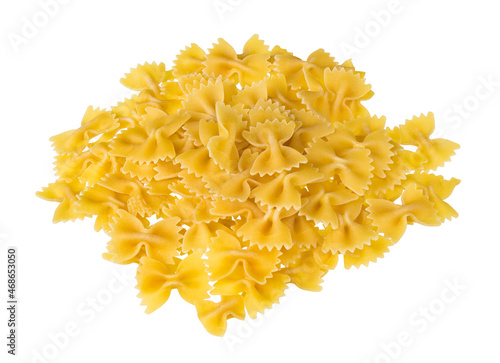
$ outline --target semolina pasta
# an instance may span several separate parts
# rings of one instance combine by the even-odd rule
[[[271,49],[255,35],[245,45],[241,54],[221,38],[207,53],[194,43],[181,51],[170,70],[162,63],[147,63],[132,69],[120,82],[135,93],[109,110],[87,108],[79,127],[52,137],[52,144],[57,154],[55,164],[57,180],[36,194],[41,198],[58,203],[53,222],[70,221],[95,216],[95,229],[104,231],[110,238],[104,258],[118,264],[137,264],[138,295],[148,314],[162,306],[175,289],[184,300],[194,305],[202,325],[213,335],[224,335],[229,318],[255,317],[279,301],[290,283],[308,291],[319,291],[325,274],[336,267],[341,255],[345,268],[365,266],[384,256],[413,223],[436,226],[459,215],[446,201],[460,181],[454,178],[447,180],[432,172],[451,159],[459,145],[449,140],[431,138],[434,127],[433,113],[417,116],[394,128],[385,127],[386,117],[371,115],[362,103],[374,95],[364,73],[356,70],[350,61],[339,63],[321,48],[304,60],[277,46]]]

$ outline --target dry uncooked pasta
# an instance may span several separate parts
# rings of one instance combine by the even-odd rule
[[[74,220],[95,216],[95,231],[104,230],[110,238],[104,258],[119,264],[136,263],[139,295],[149,314],[163,305],[175,288],[183,299],[194,305],[201,323],[211,334],[224,335],[229,318],[244,319],[247,314],[252,318],[277,303],[289,283],[309,291],[319,291],[324,274],[336,267],[340,254],[346,268],[368,264],[382,257],[413,223],[436,226],[458,214],[445,200],[460,181],[454,178],[447,180],[432,172],[449,160],[459,145],[446,139],[431,138],[435,120],[431,113],[414,117],[398,127],[386,128],[385,118],[371,115],[361,103],[372,97],[373,93],[362,72],[355,70],[350,60],[340,64],[321,48],[304,60],[277,46],[270,50],[257,36],[252,36],[239,54],[222,38],[207,52],[194,44],[181,51],[170,70],[162,63],[147,63],[131,70],[121,82],[136,93],[109,110],[87,108],[79,128],[51,137],[57,155],[55,163],[58,179],[39,192],[37,196],[59,203],[54,215],[54,222]]]

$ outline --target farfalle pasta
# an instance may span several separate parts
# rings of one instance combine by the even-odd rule
[[[79,127],[50,138],[57,155],[55,163],[57,179],[37,194],[42,198],[59,203],[54,215],[54,223],[96,216],[94,229],[104,231],[110,238],[104,258],[118,264],[136,263],[139,295],[149,314],[164,304],[173,290],[194,306],[204,327],[212,334],[224,336],[229,318],[254,318],[280,300],[289,284],[311,291],[319,291],[325,274],[336,267],[341,256],[346,268],[368,265],[384,255],[402,237],[408,226],[415,223],[436,226],[459,215],[446,201],[459,181],[454,178],[447,180],[432,172],[449,160],[459,146],[450,140],[430,138],[435,127],[432,113],[415,117],[394,128],[385,127],[386,117],[372,116],[362,103],[373,96],[371,86],[350,61],[339,63],[321,48],[304,60],[279,47],[270,48],[254,35],[239,53],[222,39],[206,52],[195,43],[181,51],[170,70],[162,63],[147,63],[131,70],[121,83],[136,93],[108,110],[88,108]]]

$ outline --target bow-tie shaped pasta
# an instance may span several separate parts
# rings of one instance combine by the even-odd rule
[[[93,108],[89,106],[81,122],[81,127],[75,130],[67,131],[52,137],[50,139],[53,143],[54,149],[60,153],[81,153],[85,148],[89,146],[89,141],[95,137],[117,128],[119,126],[115,119],[115,117],[111,112]]]
[[[110,225],[110,230],[108,233],[112,239],[108,243],[108,252],[104,257],[113,262],[123,264],[138,263],[141,257],[146,256],[154,259],[166,264],[173,264],[173,258],[177,255],[177,249],[181,247],[180,240],[181,236],[179,232],[181,228],[178,224],[180,218],[171,218],[159,221],[153,225],[145,227],[142,221],[127,212],[120,209]]]
[[[290,54],[277,54],[275,57],[275,64],[277,71],[285,76],[290,83],[291,87],[296,89],[305,88],[315,91],[319,91],[324,83],[324,70],[328,68],[334,68],[338,66],[338,63],[327,53],[323,49],[319,49],[311,54],[306,61],[301,60],[301,59]]]
[[[298,259],[287,267],[279,271],[281,273],[290,278],[290,282],[302,289],[310,291],[321,291],[322,288],[320,284],[323,282],[322,277],[329,271],[319,264],[314,255],[313,251],[309,250],[302,253]]]
[[[154,61],[152,64],[146,63],[137,67],[137,68],[131,70],[131,72],[127,73],[124,78],[121,79],[121,83],[128,88],[134,90],[141,91],[145,89],[151,89],[156,93],[160,93],[160,89],[159,85],[166,80],[167,73],[165,67],[164,63],[156,64]]]
[[[122,84],[136,93],[106,111],[89,107],[78,129],[65,132],[50,138],[57,154],[55,165],[57,180],[36,194],[41,198],[59,203],[54,215],[54,222],[96,217],[94,227],[110,235],[104,259],[121,264],[137,263],[139,296],[149,313],[166,303],[173,288],[187,301],[195,306],[200,321],[211,334],[222,336],[228,327],[227,319],[253,317],[278,303],[290,283],[308,291],[319,291],[325,274],[342,260],[345,268],[365,266],[384,256],[412,223],[436,226],[459,215],[446,200],[460,180],[428,173],[451,159],[459,145],[448,140],[431,138],[434,127],[434,115],[415,117],[399,126],[387,128],[386,117],[371,115],[362,103],[374,96],[363,72],[356,70],[350,60],[340,63],[322,49],[313,52],[305,60],[278,46],[271,48],[254,34],[239,53],[222,39],[206,52],[194,43],[180,52],[170,70],[162,63],[147,63],[134,68],[121,79]]]
[[[84,180],[91,184],[94,184],[104,177],[110,171],[117,171],[119,166],[114,157],[109,154],[110,147],[107,142],[100,142],[89,146],[89,149],[79,154],[63,154],[58,156],[55,163],[56,167],[57,175],[63,179],[71,181],[77,179]]]
[[[209,74],[222,75],[225,79],[237,74],[241,85],[249,85],[262,79],[269,71],[270,63],[266,60],[270,57],[267,51],[263,53],[255,52],[249,49],[254,43],[251,38],[244,48],[244,53],[240,55],[223,39],[219,39],[218,43],[213,45],[206,57],[204,73]]]
[[[265,283],[266,279],[272,276],[272,273],[278,269],[279,258],[280,252],[275,249],[268,253],[254,246],[246,249],[242,249],[241,244],[237,237],[223,230],[217,231],[217,236],[212,238],[212,243],[207,254],[208,260],[208,270],[213,280],[218,280],[228,276],[241,264],[246,276],[250,279],[261,284]]]
[[[251,127],[249,131],[244,131],[243,136],[249,143],[259,149],[263,149],[254,162],[250,170],[251,175],[259,174],[261,176],[266,175],[270,175],[299,166],[299,164],[307,162],[307,158],[298,151],[290,147],[282,145],[292,137],[296,124],[292,122],[273,120],[268,120]]]
[[[325,227],[329,226],[335,229],[339,227],[339,218],[335,206],[341,205],[358,199],[358,196],[338,182],[333,181],[329,181],[324,183],[315,183],[309,186],[309,195],[306,196],[304,206],[299,210],[299,215],[303,215],[316,223],[322,223]]]
[[[347,71],[344,69],[332,68],[325,68],[324,73],[324,89],[318,90],[302,90],[296,94],[309,109],[333,123],[338,121],[342,122],[352,119],[356,113],[363,115],[368,113],[359,102],[371,97],[370,91],[372,86],[365,84],[365,80],[351,70]]]
[[[284,208],[288,209],[293,208],[298,210],[301,206],[301,187],[322,179],[323,174],[319,173],[317,169],[309,166],[304,166],[292,172],[282,172],[272,180],[266,183],[263,183],[253,189],[251,195],[255,200],[257,202],[271,207],[275,207],[279,209]]]
[[[198,251],[187,256],[181,260],[177,259],[174,264],[164,264],[152,258],[146,257],[141,258],[137,276],[139,292],[138,297],[142,299],[142,305],[146,305],[146,312],[150,313],[154,311],[164,304],[169,298],[172,289],[177,289],[181,297],[188,302],[192,304],[209,296],[208,292],[211,288],[209,283],[205,265],[202,259],[202,252]]]
[[[367,148],[352,147],[340,148],[336,144],[337,141],[334,135],[326,136],[326,140],[321,139],[314,143],[306,150],[308,159],[315,165],[323,175],[331,176],[335,175],[338,176],[344,185],[358,195],[363,195],[365,190],[368,189],[372,175],[373,165],[370,156],[371,151]]]
[[[248,277],[241,266],[238,266],[231,275],[219,280],[214,283],[214,287],[211,293],[223,296],[233,295],[239,292],[244,292],[244,304],[249,316],[256,319],[257,313],[264,313],[265,309],[271,308],[273,304],[277,303],[284,293],[287,287],[287,283],[291,282],[290,276],[281,272],[274,273],[272,277],[267,279],[262,285],[258,283]]]
[[[233,200],[243,201],[247,200],[250,195],[252,189],[251,185],[253,178],[250,173],[248,166],[253,163],[258,154],[257,152],[252,152],[249,148],[243,152],[239,158],[237,171],[233,173],[230,173],[224,170],[217,170],[209,175],[204,175],[203,179],[210,190],[222,198]]]
[[[53,221],[55,223],[62,221],[74,221],[77,219],[81,219],[92,214],[76,211],[75,208],[78,200],[77,196],[84,190],[85,184],[76,179],[70,181],[70,182],[60,179],[53,183],[52,183],[47,187],[42,188],[42,192],[37,192],[37,196],[46,200],[58,202],[59,204],[54,214]]]
[[[246,122],[242,120],[243,116],[229,106],[225,106],[223,103],[219,102],[216,105],[216,115],[218,130],[218,135],[211,137],[207,144],[210,156],[221,168],[230,172],[235,171],[237,168],[239,160],[239,155],[238,150],[235,144],[237,138],[241,138],[241,133],[245,128]]]
[[[297,122],[300,122],[301,126],[295,132],[290,141],[290,146],[296,149],[301,150],[306,149],[313,142],[332,133],[333,129],[331,124],[324,119],[316,115],[312,111],[296,110],[292,110],[291,113]]]
[[[245,240],[249,241],[252,245],[255,244],[262,248],[266,247],[270,250],[274,248],[279,248],[284,247],[288,249],[292,247],[293,244],[290,230],[283,221],[284,215],[296,212],[295,211],[285,212],[276,208],[268,208],[265,214],[259,217],[246,221],[237,231],[238,236],[241,236]]]
[[[216,336],[222,336],[225,334],[227,327],[227,320],[231,318],[236,318],[242,320],[245,318],[245,309],[244,298],[240,295],[235,295],[233,296],[222,296],[221,301],[217,303],[209,300],[199,300],[195,302],[196,309],[198,314],[198,317],[207,331]]]
[[[271,74],[270,77],[266,78],[265,81],[267,89],[267,93],[268,99],[274,102],[278,102],[286,107],[291,110],[302,110],[306,108],[305,104],[303,104],[297,93],[298,91],[291,88],[291,87],[287,82],[287,80],[283,74]]]
[[[223,80],[221,76],[216,79],[206,79],[206,82],[201,82],[195,89],[194,87],[185,95],[186,99],[183,103],[184,110],[191,116],[188,124],[192,127],[186,126],[190,131],[194,132],[194,136],[190,135],[192,138],[199,139],[200,136],[195,135],[201,131],[196,126],[198,125],[197,121],[202,120],[212,120],[216,118],[216,106],[218,102],[225,102],[226,100],[227,86],[228,82]]]
[[[177,77],[179,77],[193,74],[197,74],[203,71],[204,67],[203,63],[205,60],[206,53],[196,44],[192,43],[192,44],[181,51],[177,58],[174,62],[173,74]]]
[[[429,199],[433,206],[437,211],[437,214],[440,218],[443,223],[446,219],[451,220],[453,216],[454,218],[458,217],[458,213],[447,202],[443,201],[450,196],[454,189],[460,182],[460,180],[453,178],[446,180],[441,176],[419,172],[409,175],[409,180],[415,182],[419,188],[422,188],[425,194]]]
[[[366,222],[366,212],[360,199],[334,207],[336,209],[338,217],[338,227],[334,229],[331,227],[326,227],[329,232],[324,241],[323,246],[323,251],[338,252],[343,253],[357,249],[368,243],[377,236],[375,229]]]
[[[434,115],[430,112],[427,116],[422,115],[406,121],[404,125],[396,127],[389,133],[394,141],[401,143],[403,145],[411,145],[418,146],[417,155],[421,156],[425,161],[423,163],[424,170],[434,170],[438,167],[443,166],[445,162],[449,161],[459,147],[459,145],[449,140],[439,138],[430,140],[430,136],[434,130],[435,126]]]
[[[116,137],[115,141],[112,145],[111,155],[124,157],[133,162],[142,163],[158,162],[160,160],[171,159],[175,157],[176,153],[174,145],[171,139],[170,139],[189,118],[189,115],[185,114],[168,115],[162,110],[156,108],[148,107],[143,118],[144,127],[140,125],[125,131]]]
[[[442,223],[433,204],[429,199],[422,191],[418,189],[415,183],[411,183],[406,187],[401,196],[402,205],[390,201],[381,199],[367,199],[369,216],[373,223],[383,235],[390,238],[396,243],[403,235],[409,222],[415,222],[423,225],[436,226]]]

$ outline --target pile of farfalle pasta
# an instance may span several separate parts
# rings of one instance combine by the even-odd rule
[[[137,276],[139,295],[149,314],[163,305],[175,288],[183,299],[194,305],[204,327],[212,334],[224,335],[228,318],[254,318],[279,301],[289,283],[309,291],[319,291],[323,275],[336,267],[340,254],[347,269],[378,260],[404,234],[408,224],[436,226],[458,214],[445,200],[460,181],[454,178],[448,180],[431,172],[449,161],[459,145],[448,140],[430,137],[435,127],[432,113],[415,117],[394,128],[385,127],[385,117],[372,116],[361,103],[374,95],[362,72],[356,71],[350,61],[339,64],[321,48],[304,60],[277,46],[271,49],[256,36],[252,36],[239,54],[222,38],[206,52],[194,44],[181,51],[170,71],[161,63],[147,63],[131,70],[121,82],[136,93],[108,111],[88,107],[79,128],[51,137],[57,155],[55,165],[58,179],[37,194],[42,198],[59,203],[54,218],[55,222],[95,217],[95,230],[104,230],[110,238],[104,258],[119,264],[138,263]]]

